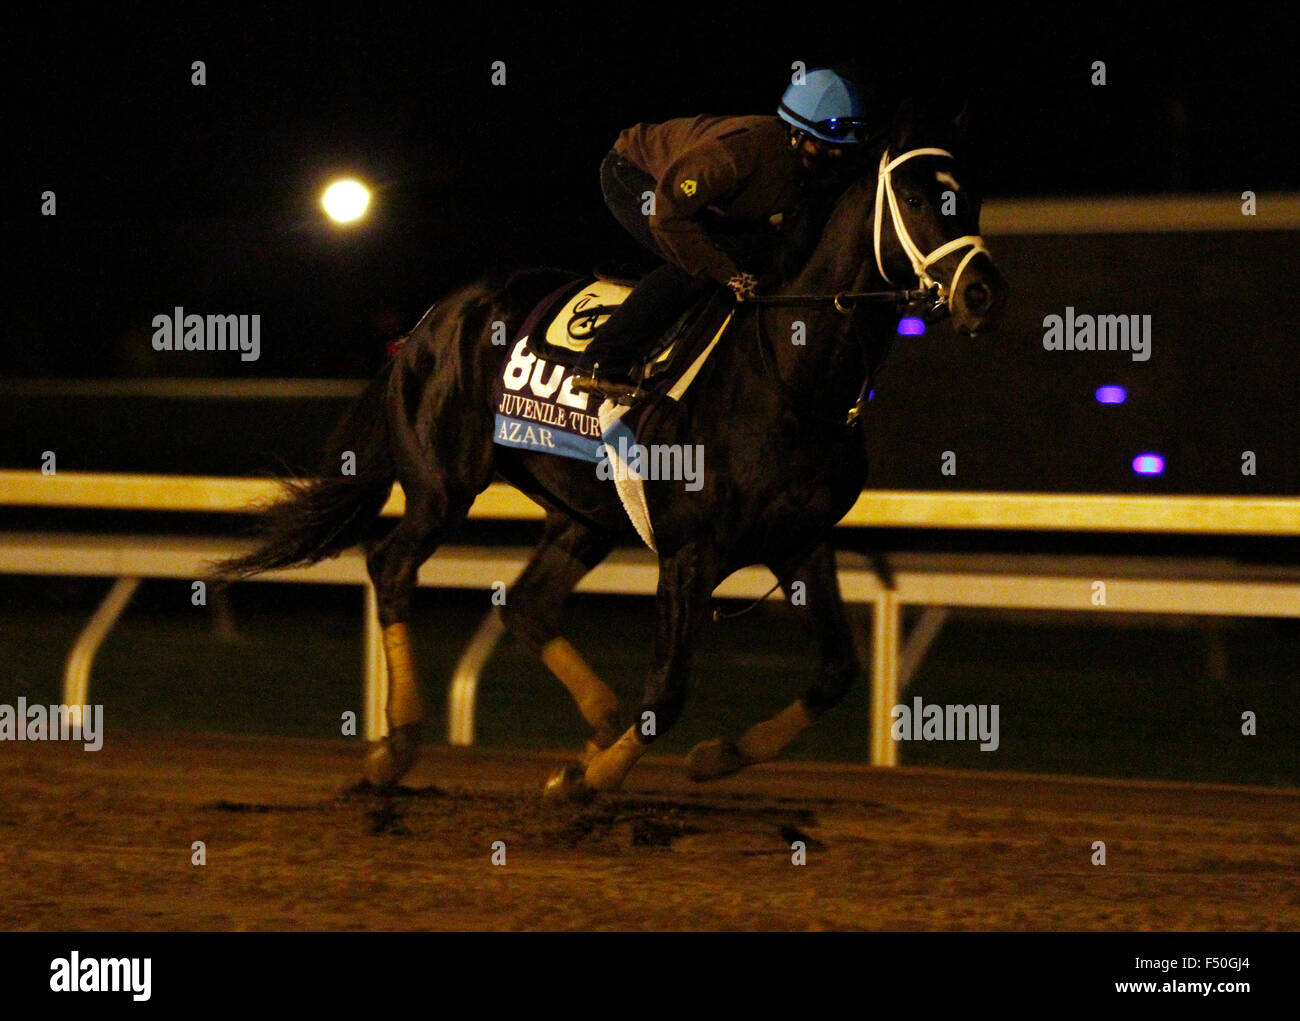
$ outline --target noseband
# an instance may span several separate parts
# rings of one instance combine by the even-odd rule
[[[910,261],[917,279],[924,289],[937,288],[938,304],[946,304],[958,291],[959,278],[969,261],[979,252],[988,253],[980,235],[966,235],[947,242],[926,255],[922,253],[912,239],[901,214],[898,201],[892,186],[892,171],[906,161],[917,156],[940,156],[954,159],[953,154],[946,149],[927,147],[907,151],[891,160],[887,149],[882,155],[878,175],[874,220],[874,251],[877,268],[882,278],[888,283],[897,287],[883,266],[881,239],[884,203],[887,199],[895,233]],[[961,260],[947,288],[930,276],[928,269],[940,260],[963,247],[971,248]]]

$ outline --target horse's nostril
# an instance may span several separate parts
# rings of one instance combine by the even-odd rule
[[[988,308],[991,301],[991,293],[988,287],[982,283],[972,283],[965,290],[965,299],[968,306],[975,311],[982,311]]]

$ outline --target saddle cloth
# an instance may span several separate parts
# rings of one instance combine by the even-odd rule
[[[632,290],[629,285],[587,277],[565,285],[543,299],[526,318],[512,342],[494,386],[495,442],[501,445],[595,462],[599,477],[613,480],[638,532],[653,550],[653,536],[646,509],[636,441],[651,421],[678,401],[690,386],[731,321],[734,304],[730,294],[720,289],[688,310],[652,349],[645,399],[630,408],[607,401],[595,409],[592,395],[573,392],[574,363],[601,323]]]

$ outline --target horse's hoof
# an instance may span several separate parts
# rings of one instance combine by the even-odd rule
[[[586,803],[593,799],[596,793],[585,781],[585,766],[578,764],[570,764],[548,778],[543,789],[543,800],[552,803]]]
[[[418,756],[420,728],[419,724],[406,724],[395,729],[384,739],[373,746],[367,757],[366,776],[371,785],[380,789],[391,787],[409,772]]]
[[[732,741],[712,740],[697,744],[686,757],[685,765],[688,776],[694,781],[701,782],[721,778],[737,772],[749,764]]]

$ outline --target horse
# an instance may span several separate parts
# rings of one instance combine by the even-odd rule
[[[966,178],[964,126],[957,121],[924,123],[901,113],[883,136],[864,143],[866,157],[824,214],[810,251],[767,295],[736,303],[731,324],[690,389],[651,424],[642,444],[699,445],[712,466],[694,486],[669,478],[643,483],[659,564],[652,663],[644,681],[641,707],[629,724],[611,690],[560,632],[561,610],[577,583],[617,545],[639,541],[612,483],[585,461],[494,444],[493,383],[502,366],[501,322],[512,338],[535,305],[573,275],[552,268],[495,273],[459,289],[428,311],[338,424],[313,478],[283,481],[288,491],[260,515],[261,541],[252,552],[218,564],[213,577],[224,583],[272,569],[315,563],[360,543],[375,590],[389,677],[386,736],[367,751],[365,777],[376,790],[390,790],[417,759],[423,713],[407,625],[418,568],[466,517],[477,495],[499,476],[545,510],[542,539],[500,608],[503,624],[566,686],[592,732],[580,759],[547,781],[546,796],[576,800],[619,789],[638,759],[678,720],[688,690],[692,653],[717,585],[739,568],[765,564],[796,606],[817,647],[820,663],[802,696],[775,716],[750,727],[740,738],[707,740],[690,751],[686,769],[695,780],[711,780],[776,757],[843,698],[860,669],[838,588],[830,531],[860,496],[869,471],[858,413],[898,329],[899,304],[869,302],[872,287],[913,287],[884,293],[899,299],[926,298],[965,335],[994,329],[1006,302],[1007,286],[978,233],[979,196]],[[405,511],[397,525],[380,537],[373,529],[396,479],[405,493]],[[340,474],[344,451],[355,454],[355,472]]]

